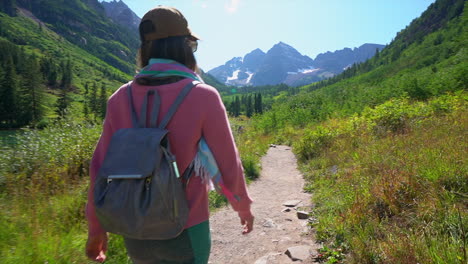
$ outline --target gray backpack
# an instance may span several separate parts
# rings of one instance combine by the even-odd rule
[[[165,128],[185,97],[198,82],[193,81],[184,87],[158,126],[156,126],[160,105],[160,98],[156,90],[151,90],[146,94],[141,108],[139,121],[133,105],[131,85],[127,88],[132,115],[133,128],[118,129],[113,135],[103,163],[96,178],[94,190],[94,203],[97,217],[102,226],[106,231],[122,235],[129,238],[147,240],[145,239],[162,240],[176,237],[182,232],[187,220],[189,212],[181,179],[178,170],[174,155],[170,152],[170,145]],[[146,127],[146,115],[149,95],[154,94],[153,106],[150,119],[150,127]]]

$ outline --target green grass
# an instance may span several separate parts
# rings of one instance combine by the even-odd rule
[[[101,126],[83,124],[79,122],[68,120],[62,120],[42,130],[24,130],[15,133],[17,145],[3,145],[0,160],[0,257],[2,263],[89,263],[83,253],[87,237],[87,229],[84,211],[87,198],[89,161],[100,133]],[[255,135],[248,133],[238,133],[237,126],[244,125],[250,121],[243,119],[232,120],[236,140],[240,147],[242,161],[245,165],[246,175],[249,181],[258,177],[260,169],[259,160],[267,148],[267,139],[257,141]],[[130,263],[121,237],[114,235],[110,235],[108,256],[109,260],[105,263]],[[218,194],[210,192],[210,209],[215,210],[227,204],[226,199]],[[2,136],[13,133],[9,131],[1,131]]]
[[[76,124],[68,120],[69,124],[58,123],[43,130],[25,130],[16,136],[16,144],[12,146],[3,146],[0,161],[1,168],[0,175],[0,257],[3,263],[84,263],[83,248],[86,237],[84,217],[84,206],[86,199],[87,173],[88,163],[99,134],[98,128],[92,126]]]
[[[466,132],[468,128],[467,110],[468,100],[466,92],[432,99],[426,103],[412,103],[404,99],[390,101],[373,109],[368,109],[363,116],[339,120],[331,120],[318,126],[307,128],[302,137],[294,146],[295,153],[302,158],[301,168],[309,182],[307,189],[314,193],[315,213],[319,223],[315,224],[318,239],[336,249],[345,250],[348,254],[347,263],[467,263],[466,250],[468,235],[468,177]],[[439,105],[446,105],[441,112]],[[314,155],[309,154],[312,148]]]
[[[450,22],[440,30],[400,48],[400,40],[371,61],[371,70],[317,90],[315,84],[290,91],[285,87],[272,87],[264,103],[276,102],[270,111],[251,119],[237,118],[232,120],[233,129],[248,181],[256,179],[260,173],[260,157],[265,154],[269,143],[291,144],[301,163],[301,168],[309,182],[306,188],[314,193],[317,237],[328,246],[322,251],[330,263],[340,262],[344,251],[349,263],[467,263],[466,248],[468,219],[467,136],[467,81],[466,18],[466,13]],[[2,144],[0,159],[0,260],[4,263],[87,263],[84,253],[87,232],[84,211],[88,181],[88,165],[101,128],[78,121],[64,120],[43,130],[26,130],[16,137],[17,145]],[[81,111],[85,84],[95,82],[114,89],[130,77],[44,27],[40,27],[30,19],[22,17],[13,18],[0,14],[0,26],[2,37],[25,47],[27,52],[62,60],[70,58],[73,63],[74,100],[70,110],[74,120],[82,120]],[[129,263],[121,237],[111,235],[107,263]],[[53,89],[48,95],[46,119],[54,119],[53,107],[56,97]],[[210,199],[212,208],[223,206],[226,200],[212,192]],[[109,42],[105,45],[95,45],[97,49],[122,49],[118,43]],[[397,39],[403,39],[406,33],[402,32]]]

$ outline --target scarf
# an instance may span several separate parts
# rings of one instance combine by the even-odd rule
[[[203,136],[198,143],[198,149],[194,158],[189,167],[194,169],[195,176],[201,177],[202,182],[214,189],[219,193],[223,195],[231,202],[240,201],[239,197],[228,190],[223,182],[219,168],[213,155]],[[135,79],[140,78],[157,78],[178,76],[179,77],[187,78],[204,83],[201,77],[193,71],[184,65],[173,60],[165,59],[155,59],[153,58],[149,60],[149,64],[140,71],[135,77]]]
[[[198,150],[196,155],[190,166],[193,166],[195,175],[201,177],[202,181],[203,182],[213,188],[219,193],[224,195],[230,202],[236,201],[240,201],[239,197],[228,190],[224,184],[218,166],[214,157],[203,136],[198,143]]]
[[[201,77],[193,71],[182,64],[173,60],[167,59],[155,59],[153,58],[149,60],[149,64],[140,71],[134,78],[154,78],[171,77],[175,76],[187,78],[204,83]]]

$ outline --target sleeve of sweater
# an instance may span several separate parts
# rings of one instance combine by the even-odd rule
[[[103,124],[103,131],[97,144],[91,161],[90,168],[90,184],[88,192],[88,201],[86,207],[86,216],[88,223],[88,234],[93,235],[99,234],[105,232],[98,221],[95,211],[94,202],[93,204],[94,197],[93,193],[94,185],[97,175],[105,156],[112,136],[114,132],[112,128],[111,123],[108,117],[106,117]],[[108,107],[107,113],[109,113],[109,109]]]
[[[203,123],[203,135],[217,162],[224,184],[229,191],[240,197],[240,201],[236,202],[231,202],[231,205],[235,211],[242,213],[249,211],[252,200],[249,196],[247,191],[242,164],[232,133],[225,107],[218,93],[215,89],[210,87],[209,92],[203,99],[206,108],[206,114]]]

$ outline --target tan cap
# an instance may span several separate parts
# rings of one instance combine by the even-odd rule
[[[197,40],[201,39],[190,31],[187,21],[180,11],[172,7],[162,6],[158,6],[147,12],[142,18],[141,23],[148,20],[151,21],[155,29],[153,32],[145,34],[144,37],[145,40],[154,40],[177,36],[191,36]]]

